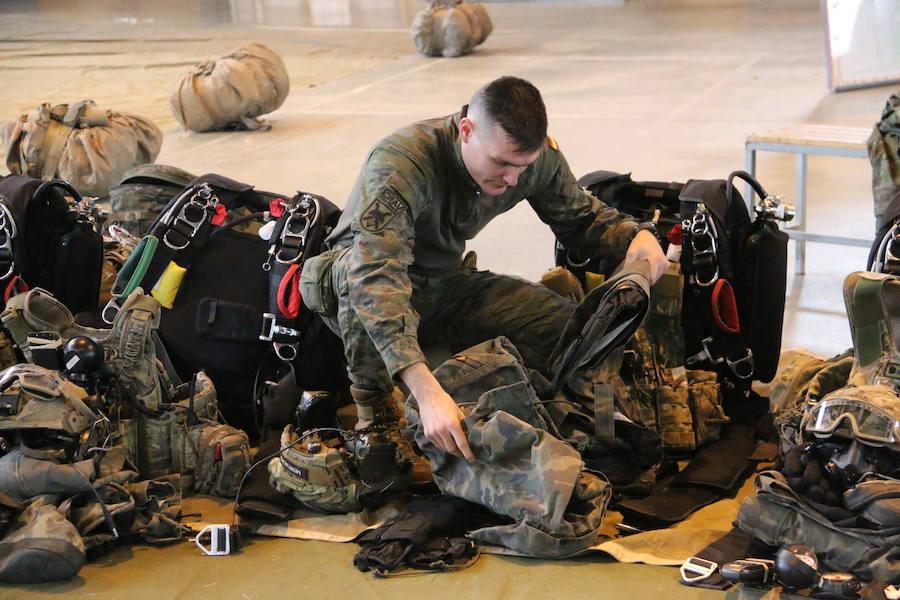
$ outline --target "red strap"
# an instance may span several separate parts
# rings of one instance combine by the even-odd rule
[[[211,224],[215,226],[220,226],[225,222],[227,211],[226,207],[222,204],[217,204],[215,207],[215,214],[211,220]]]
[[[285,201],[279,197],[278,199],[270,201],[269,206],[269,212],[273,218],[277,218],[281,216],[284,212],[285,208]]]
[[[10,298],[20,293],[23,293],[29,291],[29,287],[26,282],[22,279],[20,275],[14,275],[7,284],[5,289],[3,298],[4,304],[8,302]]]
[[[667,238],[669,242],[675,245],[683,245],[683,228],[682,224],[675,224],[670,230],[667,234]]]
[[[220,442],[216,444],[214,458],[215,461],[221,461],[222,459],[222,447],[221,442]]]
[[[279,284],[277,296],[277,303],[279,310],[284,317],[288,319],[296,319],[299,315],[301,296],[299,289],[299,284],[300,274],[299,265],[294,264],[289,267]],[[287,301],[285,302],[286,291],[287,293]]]
[[[715,285],[711,296],[712,312],[714,320],[717,326],[724,331],[730,333],[740,333],[740,324],[736,301],[732,287],[728,281],[724,279],[720,279]]]

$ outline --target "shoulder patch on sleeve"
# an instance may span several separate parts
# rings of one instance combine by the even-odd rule
[[[553,149],[557,151],[559,151],[559,146],[556,140],[552,137],[548,135],[547,138],[548,146]]]
[[[362,229],[371,233],[380,233],[399,215],[408,210],[406,204],[400,195],[393,189],[386,186],[364,210],[359,218],[359,224]]]

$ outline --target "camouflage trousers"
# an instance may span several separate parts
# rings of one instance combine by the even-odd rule
[[[411,273],[413,307],[420,317],[418,340],[423,348],[440,347],[454,353],[492,338],[505,336],[516,346],[527,366],[546,374],[547,362],[573,310],[575,305],[541,285],[514,277],[478,270],[461,264],[439,277],[425,277]],[[343,340],[351,385],[360,390],[390,392],[394,385],[381,357],[349,301],[349,288],[346,280],[348,252],[333,264],[332,281],[337,297],[338,309],[336,318],[323,317],[324,322]]]

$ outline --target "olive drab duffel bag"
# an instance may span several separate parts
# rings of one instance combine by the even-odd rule
[[[16,293],[30,288],[39,287],[49,290],[73,312],[96,310],[103,262],[103,244],[101,235],[97,230],[97,213],[93,206],[83,201],[77,190],[68,183],[57,179],[45,182],[39,179],[14,174],[0,179],[0,285],[4,303]],[[67,201],[66,196],[72,198],[72,204]]]
[[[886,213],[891,200],[900,190],[900,94],[894,93],[888,99],[880,119],[875,125],[867,141],[868,154],[872,169],[872,183],[876,224],[876,229],[880,229],[885,223]]]
[[[115,184],[126,170],[136,165],[153,162],[159,153],[163,134],[153,122],[141,116],[104,109],[95,105],[90,99],[75,103],[52,106],[46,102],[36,109],[0,127],[0,137],[6,157],[6,164],[12,173],[49,180],[57,177],[70,182],[83,195],[104,196],[110,186]]]
[[[170,94],[170,106],[175,117],[184,129],[201,132],[223,130],[249,130],[268,129],[269,125],[256,117],[275,111],[284,102],[289,90],[289,77],[283,61],[277,54],[261,44],[251,43],[242,46],[215,60],[207,61],[196,66],[179,80]]]
[[[435,0],[427,7],[417,14],[412,24],[412,36],[418,51],[425,56],[435,56],[454,57],[466,54],[485,41],[492,31],[493,25],[485,7],[479,3],[460,0]]]

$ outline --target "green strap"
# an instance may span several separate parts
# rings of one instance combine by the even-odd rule
[[[881,295],[884,279],[880,278],[876,279],[863,275],[856,281],[852,294],[852,301],[848,309],[851,321],[853,340],[859,366],[866,367],[882,356],[884,352],[882,336],[884,315],[884,311],[881,299]]]
[[[123,266],[118,276],[117,281],[125,277],[129,278],[122,292],[112,293],[117,299],[122,300],[128,297],[141,283],[152,261],[159,243],[158,238],[148,235],[143,238]]]

